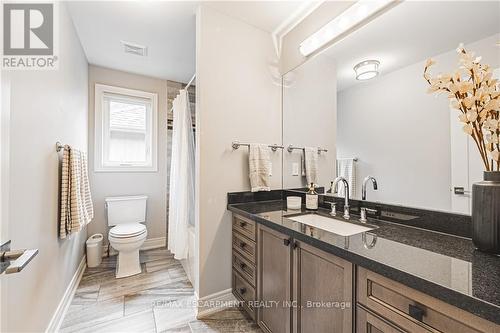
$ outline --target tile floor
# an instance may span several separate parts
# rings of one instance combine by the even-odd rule
[[[230,308],[199,320],[196,319],[192,305],[194,298],[194,291],[181,264],[165,248],[145,251],[141,252],[142,273],[131,277],[119,279],[114,278],[116,257],[104,258],[102,263],[99,267],[86,269],[74,297],[61,326],[60,332],[64,333],[69,332],[152,332],[157,333],[166,332],[261,332],[257,325],[250,320],[237,308]]]

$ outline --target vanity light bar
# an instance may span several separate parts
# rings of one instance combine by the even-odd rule
[[[299,49],[302,55],[307,56],[314,52],[329,42],[370,17],[379,12],[390,4],[396,2],[393,0],[359,0],[334,19],[306,39],[300,44]]]

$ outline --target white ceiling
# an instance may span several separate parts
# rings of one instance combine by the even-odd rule
[[[198,2],[120,1],[77,1],[68,3],[69,9],[88,60],[92,64],[139,74],[183,82],[187,82],[195,72],[195,12]],[[124,53],[123,49],[122,40],[148,46],[148,56],[145,57]]]
[[[201,1],[69,1],[68,7],[88,60],[91,64],[139,74],[187,83],[195,71],[195,12]],[[302,1],[219,1],[213,2],[207,1],[205,4],[227,15],[234,17],[265,31],[272,33],[279,29],[292,18],[296,17],[310,6],[312,2]],[[124,53],[121,41],[127,41],[148,47],[148,55],[144,57]]]
[[[381,61],[380,70],[382,75],[444,52],[454,49],[462,42],[466,44],[495,34],[500,32],[500,2],[496,1],[475,2],[457,1],[449,2],[407,1],[398,5],[348,36],[325,51],[326,55],[333,57],[337,65],[337,87],[339,91],[356,84],[364,83],[355,79],[353,67],[359,62],[369,59],[375,59]]]
[[[207,1],[206,4],[211,7],[229,16],[231,16],[247,23],[270,33],[275,32],[283,22],[287,21],[289,17],[294,16],[296,12],[301,12],[307,2],[305,1]]]

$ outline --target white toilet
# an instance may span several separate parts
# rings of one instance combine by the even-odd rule
[[[107,216],[108,224],[111,228],[108,237],[111,246],[119,252],[116,269],[116,278],[121,278],[141,273],[141,267],[139,259],[139,250],[147,236],[147,231],[145,225],[147,196],[123,196],[121,197],[109,197],[105,199],[105,203],[107,210]]]

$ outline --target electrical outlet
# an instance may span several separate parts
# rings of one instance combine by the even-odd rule
[[[299,163],[295,163],[297,162],[293,163],[292,164],[292,176],[298,176],[299,174]]]

